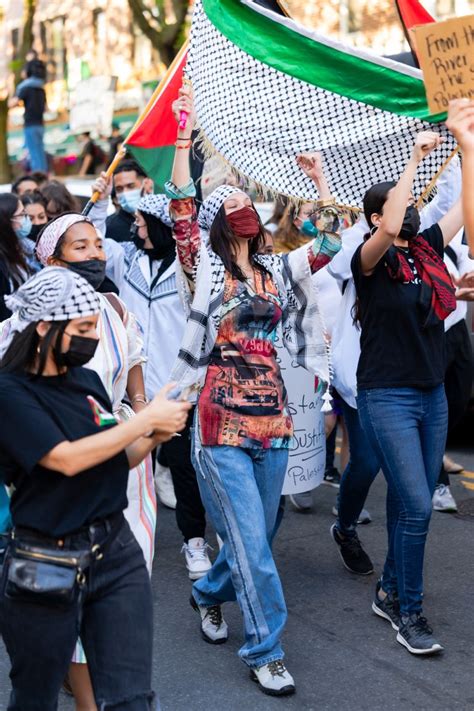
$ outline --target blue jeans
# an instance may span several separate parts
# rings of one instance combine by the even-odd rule
[[[380,460],[383,472],[388,484],[387,500],[389,548],[382,576],[383,589],[387,592],[399,592],[401,614],[408,615],[421,611],[422,605],[424,551],[432,509],[432,497],[439,473],[446,442],[448,418],[447,404],[443,384],[432,389],[404,388],[371,389],[360,391],[357,399],[360,421],[373,448]]]
[[[25,144],[29,155],[30,166],[32,171],[38,171],[47,172],[48,168],[46,155],[44,147],[44,126],[40,125],[34,125],[30,126],[25,126],[24,129]]]
[[[153,606],[150,581],[141,549],[129,527],[124,518],[119,530],[110,546],[105,550],[103,559],[93,561],[87,572],[87,580],[83,597],[65,605],[37,603],[7,597],[4,592],[8,562],[6,558],[0,596],[0,628],[11,662],[12,690],[7,711],[57,711],[59,690],[67,673],[79,632],[86,653],[96,702],[99,709],[114,709],[118,711],[149,711],[160,708],[151,688],[153,617]],[[104,521],[65,538],[61,551],[90,549],[94,543],[103,543],[111,529],[108,522]],[[45,547],[44,538],[32,534],[18,534],[18,539]],[[48,543],[53,553],[56,545]]]
[[[193,584],[193,597],[199,605],[212,606],[237,599],[244,619],[245,643],[239,651],[240,658],[250,667],[257,667],[283,657],[280,638],[288,616],[280,580],[272,554],[271,545],[288,458],[288,449],[246,449],[229,446],[200,446],[198,430],[196,426],[193,444],[193,463],[196,469],[201,496],[207,515],[224,543],[222,549],[208,574]]]
[[[348,430],[350,458],[342,477],[338,497],[338,509],[337,528],[344,536],[351,537],[355,535],[358,518],[363,508],[370,488],[377,474],[381,467],[379,459],[361,425],[357,409],[350,407],[345,401],[341,399],[344,421]]]

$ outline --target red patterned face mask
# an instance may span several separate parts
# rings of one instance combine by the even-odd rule
[[[237,237],[248,239],[253,239],[259,234],[260,226],[258,216],[254,209],[250,206],[246,206],[227,215],[226,216],[227,222]]]

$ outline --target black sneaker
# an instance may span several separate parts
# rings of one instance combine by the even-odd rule
[[[344,538],[338,531],[334,523],[330,530],[332,536],[339,549],[342,560],[345,566],[350,572],[361,575],[367,575],[374,572],[373,565],[369,557],[363,549],[357,534],[351,537]]]
[[[406,617],[401,615],[399,630],[397,634],[397,641],[408,649],[412,654],[421,655],[439,654],[444,649],[433,636],[433,631],[426,619],[420,612]]]
[[[331,486],[335,488],[340,488],[341,476],[336,467],[331,467],[325,470],[323,481],[322,483]]]
[[[376,591],[375,598],[372,604],[372,609],[375,614],[389,621],[392,627],[395,631],[399,631],[400,621],[400,614],[399,601],[397,595],[389,592],[383,600],[379,596],[379,592],[381,588],[381,581],[379,580],[376,586]]]

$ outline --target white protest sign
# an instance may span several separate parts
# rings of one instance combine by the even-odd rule
[[[70,94],[70,113],[69,120],[71,132],[77,134],[84,132],[91,132],[95,135],[110,135],[114,111],[116,78],[108,76],[94,76],[79,82]]]
[[[294,434],[289,453],[289,461],[282,492],[283,495],[302,493],[313,489],[320,485],[324,477],[326,450],[324,422],[324,415],[321,411],[322,403],[321,395],[315,393],[315,376],[297,364],[284,347],[280,338],[276,344],[277,352],[277,357],[288,394],[288,408],[293,420],[294,428]]]

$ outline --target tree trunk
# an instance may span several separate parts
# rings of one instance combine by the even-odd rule
[[[0,99],[0,175],[0,183],[7,183],[11,182],[11,168],[8,155],[7,142],[8,109],[8,97]]]
[[[176,45],[183,30],[189,6],[189,0],[172,0],[171,5],[173,21],[168,23],[165,16],[165,7],[166,3],[156,0],[156,2],[160,9],[160,17],[156,18],[152,15],[150,9],[143,0],[128,0],[132,15],[134,21],[140,29],[150,41],[155,49],[159,52],[161,60],[168,66],[174,58],[179,48]]]

